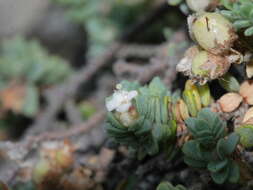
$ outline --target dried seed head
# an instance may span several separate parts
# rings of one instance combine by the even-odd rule
[[[194,38],[202,48],[214,54],[221,54],[228,51],[232,46],[234,42],[237,38],[237,36],[235,32],[231,23],[219,13],[203,13],[195,18],[193,21],[192,26],[188,27],[193,30],[192,31]]]
[[[230,67],[231,64],[227,58],[227,57],[212,54],[206,51],[200,51],[194,58],[192,62],[192,74],[193,74],[192,78],[196,78],[200,80],[202,79],[211,80],[216,79],[220,77],[226,73]]]
[[[228,93],[224,95],[217,101],[220,106],[221,110],[224,112],[230,112],[234,111],[238,108],[241,103],[243,99],[239,94],[235,93]]]
[[[176,68],[178,72],[182,72],[184,75],[189,76],[190,76],[191,73],[192,61],[196,55],[200,52],[200,50],[199,46],[193,46],[189,48],[185,53],[184,58],[180,60],[181,61],[177,64],[177,68]]]
[[[115,115],[123,125],[127,127],[131,126],[138,120],[139,116],[139,114],[138,114],[136,109],[133,107],[131,107],[128,112],[124,112],[120,113],[121,112],[116,112]]]
[[[245,81],[241,84],[239,94],[240,92],[240,94],[244,99],[247,104],[252,105],[253,105],[253,81],[248,80],[246,81]]]
[[[192,11],[198,12],[202,12],[206,10],[210,4],[211,2],[211,0],[186,0],[186,2],[189,7]]]

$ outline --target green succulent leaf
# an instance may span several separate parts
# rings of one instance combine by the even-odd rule
[[[204,161],[203,158],[203,157],[202,153],[201,148],[198,142],[194,140],[191,140],[184,144],[184,145],[182,149],[182,150],[186,157],[191,158],[194,160],[200,161]]]
[[[239,0],[235,2],[231,2],[230,0],[221,0],[221,4],[228,10],[224,10],[220,11],[221,13],[231,21],[233,22],[233,25],[236,30],[240,30],[242,29],[244,30],[244,34],[245,36],[249,36],[253,35],[253,23],[252,19],[253,13],[253,2],[250,0]]]
[[[228,73],[221,78],[219,78],[219,83],[223,88],[229,92],[238,92],[240,87],[240,85],[236,78],[230,74]]]
[[[252,26],[248,28],[247,28],[244,33],[246,37],[247,36],[252,36],[253,34],[253,26]]]
[[[173,186],[171,183],[167,182],[163,182],[161,183],[160,183],[156,189],[157,190],[186,190],[186,188],[185,187],[181,185]]]
[[[236,129],[236,133],[240,136],[240,144],[244,146],[245,148],[249,148],[253,147],[253,126],[251,125],[244,125]]]
[[[21,37],[17,37],[6,41],[5,40],[1,47],[0,66],[0,76],[7,82],[11,80],[18,79],[22,79],[31,84],[36,85],[52,85],[61,82],[69,76],[72,72],[68,64],[63,60],[58,57],[49,55],[41,46],[37,41],[27,41]]]
[[[139,114],[148,118],[153,122],[157,124],[167,124],[168,122],[168,109],[169,95],[168,91],[166,87],[158,77],[155,77],[148,86],[143,87],[139,89],[139,94],[136,98],[136,103],[137,109]]]
[[[200,96],[202,105],[205,107],[207,107],[211,102],[211,98],[210,89],[208,85],[209,84],[204,84],[206,85],[201,85],[197,86],[198,91]]]
[[[197,116],[198,111],[199,111],[198,109],[196,100],[194,95],[191,90],[184,90],[183,94],[183,98],[188,108],[188,110],[190,113],[190,115],[194,117]]]
[[[39,110],[39,94],[38,89],[34,86],[29,85],[31,86],[27,86],[26,90],[26,94],[22,110],[24,115],[30,117],[35,116],[35,114],[37,114]]]
[[[216,144],[217,140],[224,137],[225,135],[225,124],[219,117],[216,113],[212,112],[211,112],[209,108],[204,108],[198,113],[197,118],[188,118],[185,122],[187,126],[188,129],[193,136],[202,146],[207,147],[212,147]]]
[[[120,113],[116,112],[112,112],[108,113],[107,120],[107,124],[105,127],[109,137],[111,137],[115,141],[120,144],[125,145],[135,152],[139,159],[143,158],[147,155],[153,155],[158,153],[162,149],[167,151],[172,149],[175,140],[177,128],[176,122],[170,118],[168,111],[168,104],[170,99],[168,90],[159,78],[154,78],[149,85],[142,87],[136,82],[130,83],[132,82],[124,81],[120,83],[120,89],[128,91],[132,90],[136,90],[138,94],[134,99],[133,104],[136,108],[137,113],[139,118],[130,126],[125,126],[121,123],[120,119]]]
[[[217,152],[220,158],[222,159],[227,156],[231,155],[235,150],[236,147],[239,142],[240,136],[235,133],[233,133],[229,135],[227,139],[220,139],[217,144]]]
[[[212,171],[211,176],[215,183],[219,184],[223,184],[227,179],[229,175],[229,167],[225,167],[224,169],[218,172],[213,172]]]
[[[123,90],[129,91],[138,90],[141,86],[138,81],[128,82],[130,81],[124,80],[119,84],[121,85]]]
[[[206,168],[207,162],[203,161],[195,160],[189,157],[185,156],[184,158],[184,162],[188,165],[195,168]]]
[[[225,158],[224,160],[212,161],[208,163],[208,170],[212,172],[218,172],[225,168],[227,166],[228,162],[227,158],[226,160]]]
[[[228,179],[230,183],[237,183],[239,181],[240,177],[240,170],[238,164],[234,161],[230,161],[229,172],[229,179]]]

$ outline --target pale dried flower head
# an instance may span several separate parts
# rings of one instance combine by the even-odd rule
[[[132,99],[136,97],[138,94],[138,92],[134,90],[132,91],[128,91],[120,89],[123,87],[119,84],[116,87],[116,89],[112,96],[110,100],[106,101],[106,106],[107,110],[111,112],[112,111],[116,110],[116,111],[121,113],[126,112],[127,112],[132,105]]]

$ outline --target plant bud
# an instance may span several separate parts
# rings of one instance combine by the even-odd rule
[[[188,5],[191,10],[197,12],[201,12],[205,11],[210,4],[211,2],[211,0],[186,0],[187,5]]]
[[[222,76],[223,75],[227,72],[230,67],[231,64],[226,57],[221,56],[212,54],[206,51],[200,51],[194,58],[192,62],[192,74],[196,76],[198,78],[205,78],[208,80],[212,80]]]
[[[252,107],[245,113],[242,123],[247,124],[252,124],[253,126],[253,107]]]
[[[234,111],[238,108],[241,103],[243,99],[239,94],[235,93],[228,93],[224,95],[217,101],[220,106],[221,110],[224,112],[230,112]]]
[[[247,104],[252,105],[253,105],[253,81],[248,80],[246,81],[245,81],[241,84],[239,92],[242,97],[243,97]]]
[[[247,125],[242,125],[242,126],[236,129],[236,133],[239,134],[240,138],[240,143],[243,147],[248,148],[249,148],[253,147],[253,125],[249,125],[245,124]]]
[[[191,29],[195,39],[202,48],[214,54],[221,54],[228,51],[232,46],[237,37],[232,25],[227,19],[220,14],[218,13],[203,13],[195,18],[193,21],[192,26],[190,26]]]
[[[210,90],[208,84],[204,84],[206,85],[201,85],[197,86],[198,90],[201,100],[202,105],[205,107],[209,106],[211,103],[211,97]]]

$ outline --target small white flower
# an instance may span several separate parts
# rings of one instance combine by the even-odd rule
[[[127,112],[132,105],[132,99],[138,95],[138,92],[134,90],[135,91],[129,91],[121,90],[117,84],[117,90],[113,94],[110,100],[106,101],[106,104],[107,110],[111,112],[111,111],[115,110],[120,113]]]

